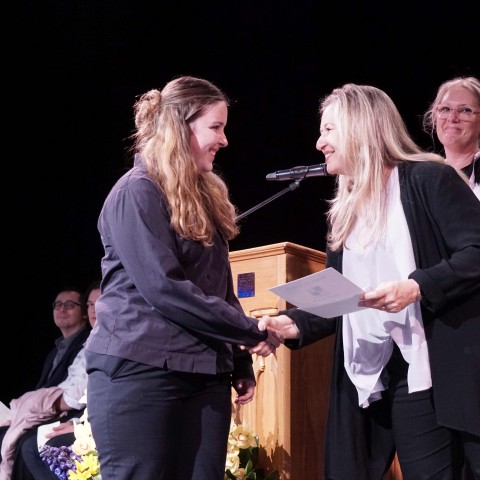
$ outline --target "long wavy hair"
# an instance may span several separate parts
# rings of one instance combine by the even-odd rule
[[[435,98],[423,116],[423,128],[425,132],[429,134],[432,138],[436,128],[436,109],[450,89],[457,87],[462,87],[471,93],[476,99],[478,106],[480,106],[480,81],[477,77],[469,76],[467,77],[456,77],[450,80],[443,82],[438,89]],[[477,143],[480,148],[480,135]]]
[[[237,212],[235,206],[230,202],[227,186],[217,173],[211,172],[203,173],[198,171],[190,143],[191,132],[190,123],[204,114],[207,107],[218,102],[224,102],[229,105],[228,97],[217,87],[207,80],[183,75],[171,81],[161,90],[153,89],[141,95],[134,105],[136,131],[132,136],[134,142],[132,150],[141,154],[142,159],[151,178],[165,196],[171,214],[170,227],[181,237],[200,242],[205,246],[213,245],[214,234],[217,229],[226,241],[233,239],[240,232],[236,222]]]
[[[386,220],[386,207],[388,170],[404,161],[420,161],[429,160],[444,162],[441,156],[423,151],[412,139],[401,116],[391,98],[383,91],[375,87],[366,85],[347,84],[335,89],[320,102],[319,114],[322,115],[326,107],[331,106],[341,144],[339,146],[349,175],[338,175],[335,196],[330,202],[330,207],[327,216],[330,226],[327,242],[329,247],[334,251],[343,248],[347,239],[357,220],[361,219],[368,230],[370,237],[368,243],[374,243],[380,240],[385,230]]]

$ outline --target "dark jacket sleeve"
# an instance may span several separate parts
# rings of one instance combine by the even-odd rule
[[[399,169],[402,188],[402,203],[409,228],[417,267],[410,275],[421,286],[423,306],[435,313],[455,305],[455,303],[472,295],[478,295],[480,283],[480,205],[474,193],[451,166],[429,162],[414,162]]]

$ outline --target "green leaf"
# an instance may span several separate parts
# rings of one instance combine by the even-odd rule
[[[252,461],[250,460],[249,459],[245,467],[245,470],[247,477],[250,472],[254,471],[254,465]]]

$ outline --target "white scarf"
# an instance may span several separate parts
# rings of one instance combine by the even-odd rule
[[[417,301],[397,313],[389,313],[370,308],[343,315],[343,339],[345,368],[358,393],[360,407],[367,407],[373,401],[381,398],[380,392],[386,388],[381,382],[381,373],[388,362],[393,350],[393,341],[397,344],[404,358],[409,365],[408,374],[409,393],[431,388],[430,366],[420,306]],[[367,242],[361,241],[369,231],[358,221],[347,240],[343,255],[343,275],[366,291],[376,287],[383,282],[407,279],[409,274],[416,268],[410,236],[400,198],[400,191],[397,167],[392,171],[387,185],[388,191],[388,203],[386,232],[384,238],[375,245],[364,246]]]

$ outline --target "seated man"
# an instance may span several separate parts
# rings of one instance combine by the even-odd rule
[[[57,295],[53,304],[53,316],[55,324],[60,330],[62,334],[55,342],[55,346],[50,352],[45,360],[39,380],[34,389],[45,387],[55,386],[66,379],[69,367],[75,358],[78,352],[82,349],[91,329],[87,321],[88,320],[85,298],[82,291],[74,287],[67,287],[60,291]]]
[[[4,468],[11,468],[12,445],[19,446],[28,430],[22,422],[26,418],[20,409],[31,408],[26,406],[28,401],[32,402],[34,394],[38,400],[43,399],[43,403],[37,403],[36,410],[48,400],[52,402],[50,412],[43,414],[48,416],[41,418],[45,421],[68,410],[70,416],[74,415],[76,410],[85,407],[77,401],[83,394],[86,385],[85,362],[83,351],[83,345],[90,331],[90,327],[87,323],[86,307],[83,295],[79,288],[69,287],[61,290],[57,295],[53,304],[53,315],[55,323],[62,333],[62,337],[56,339],[55,346],[45,360],[40,378],[36,386],[36,390],[25,394],[11,402],[13,416],[12,421],[4,425],[0,427],[0,437],[2,456],[8,451],[9,458],[2,458],[2,470],[8,459],[9,465]],[[4,445],[4,437],[9,437],[8,445]],[[54,397],[56,392],[60,392],[60,396]],[[9,428],[10,423],[16,428]],[[36,420],[41,423],[40,419]]]
[[[15,462],[12,474],[12,480],[58,480],[55,474],[50,471],[47,466],[40,458],[37,442],[37,434],[29,436],[22,441],[21,450],[18,454]],[[52,432],[47,435],[49,445],[60,446],[67,446],[72,444],[75,440],[73,422],[83,414],[83,410],[71,410],[68,415],[61,419],[60,425],[54,428]],[[78,405],[74,405],[71,400],[73,385],[77,382],[76,388],[73,394],[76,398],[83,396],[86,386],[87,377],[85,370],[85,363],[83,363],[83,378],[79,375],[77,379],[69,377],[71,387],[69,388],[70,396],[66,390],[62,398],[65,402],[59,403],[59,408],[63,411],[67,411],[68,407],[78,408]],[[91,328],[96,321],[95,308],[95,303],[100,294],[100,281],[94,281],[89,286],[85,294],[88,318]],[[68,386],[64,383],[64,387]],[[82,404],[82,408],[86,405]]]

